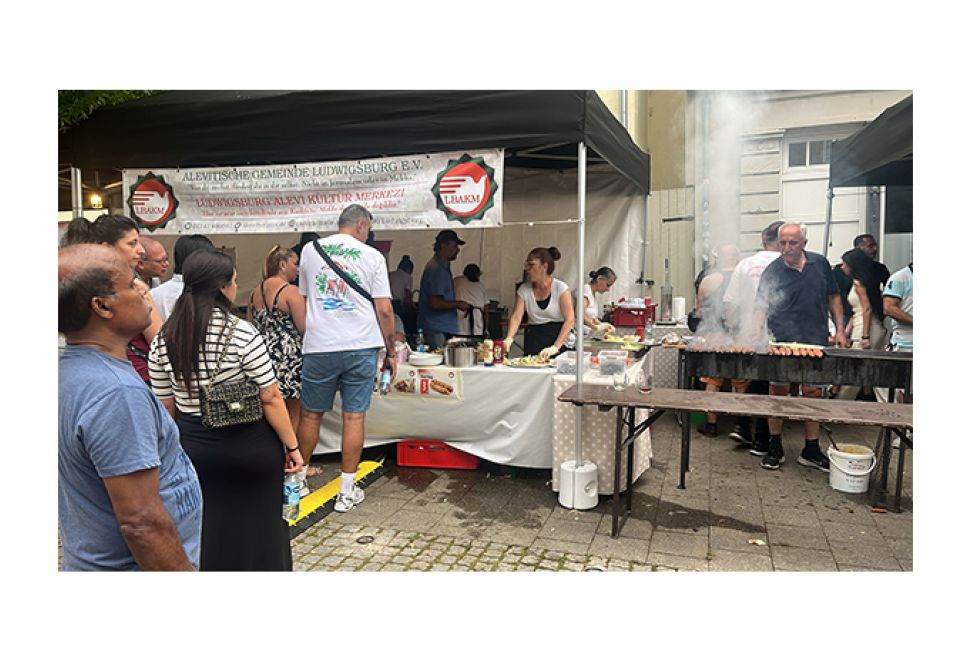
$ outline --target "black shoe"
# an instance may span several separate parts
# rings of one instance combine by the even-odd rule
[[[751,446],[754,444],[750,437],[750,433],[749,430],[744,428],[740,425],[735,425],[734,429],[729,433],[729,437],[737,442]]]
[[[829,470],[829,460],[821,451],[817,444],[804,447],[796,461],[802,465],[815,468],[827,473]]]
[[[769,444],[767,454],[762,458],[761,465],[762,468],[772,470],[777,470],[785,460],[783,448],[780,443]]]
[[[717,436],[717,429],[715,424],[709,422],[697,426],[697,431],[701,434],[706,436],[713,437]]]
[[[755,439],[753,445],[749,451],[750,454],[756,456],[764,456],[768,454],[769,445],[769,441],[765,439]]]

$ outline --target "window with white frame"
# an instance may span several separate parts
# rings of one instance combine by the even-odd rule
[[[787,142],[787,168],[793,168],[826,165],[830,163],[831,155],[831,140],[796,140]]]

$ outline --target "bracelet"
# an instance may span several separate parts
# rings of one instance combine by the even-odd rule
[[[299,450],[299,446],[293,448],[285,447],[287,452],[292,452],[297,451]]]

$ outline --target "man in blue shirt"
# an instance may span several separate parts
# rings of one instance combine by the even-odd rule
[[[59,363],[58,516],[64,554],[63,570],[192,570],[198,568],[202,517],[202,494],[194,467],[180,445],[176,423],[126,360],[127,339],[149,326],[152,311],[146,292],[136,283],[133,270],[113,248],[85,243],[60,250],[58,260],[58,329],[66,336],[67,346]]]
[[[455,260],[460,251],[460,246],[465,244],[453,230],[447,229],[438,233],[434,245],[434,256],[426,265],[421,278],[417,327],[424,332],[425,341],[431,350],[445,345],[446,335],[458,334],[456,310],[467,312],[470,308],[469,303],[455,299],[450,263]]]
[[[830,265],[823,255],[803,250],[807,241],[804,229],[799,224],[789,223],[780,227],[778,231],[781,258],[776,259],[766,267],[759,283],[755,301],[756,327],[763,327],[766,320],[771,339],[780,342],[793,342],[825,346],[828,342],[828,316],[830,311],[837,330],[833,341],[837,346],[846,347],[841,296]],[[829,472],[829,461],[818,446],[819,423],[805,421],[805,446],[797,459],[799,464]],[[783,420],[779,418],[768,418],[770,436],[766,455],[762,458],[761,467],[776,471],[785,460],[781,437]],[[821,398],[823,383],[801,383],[802,396],[809,398]],[[791,383],[772,381],[769,390],[770,395],[788,396]]]

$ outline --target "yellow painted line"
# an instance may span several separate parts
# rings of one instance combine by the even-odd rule
[[[301,520],[335,498],[339,492],[340,482],[339,476],[300,500],[300,513],[297,519],[288,523],[293,526]],[[360,481],[383,465],[383,460],[379,462],[364,461],[359,464],[355,476],[355,484]]]

